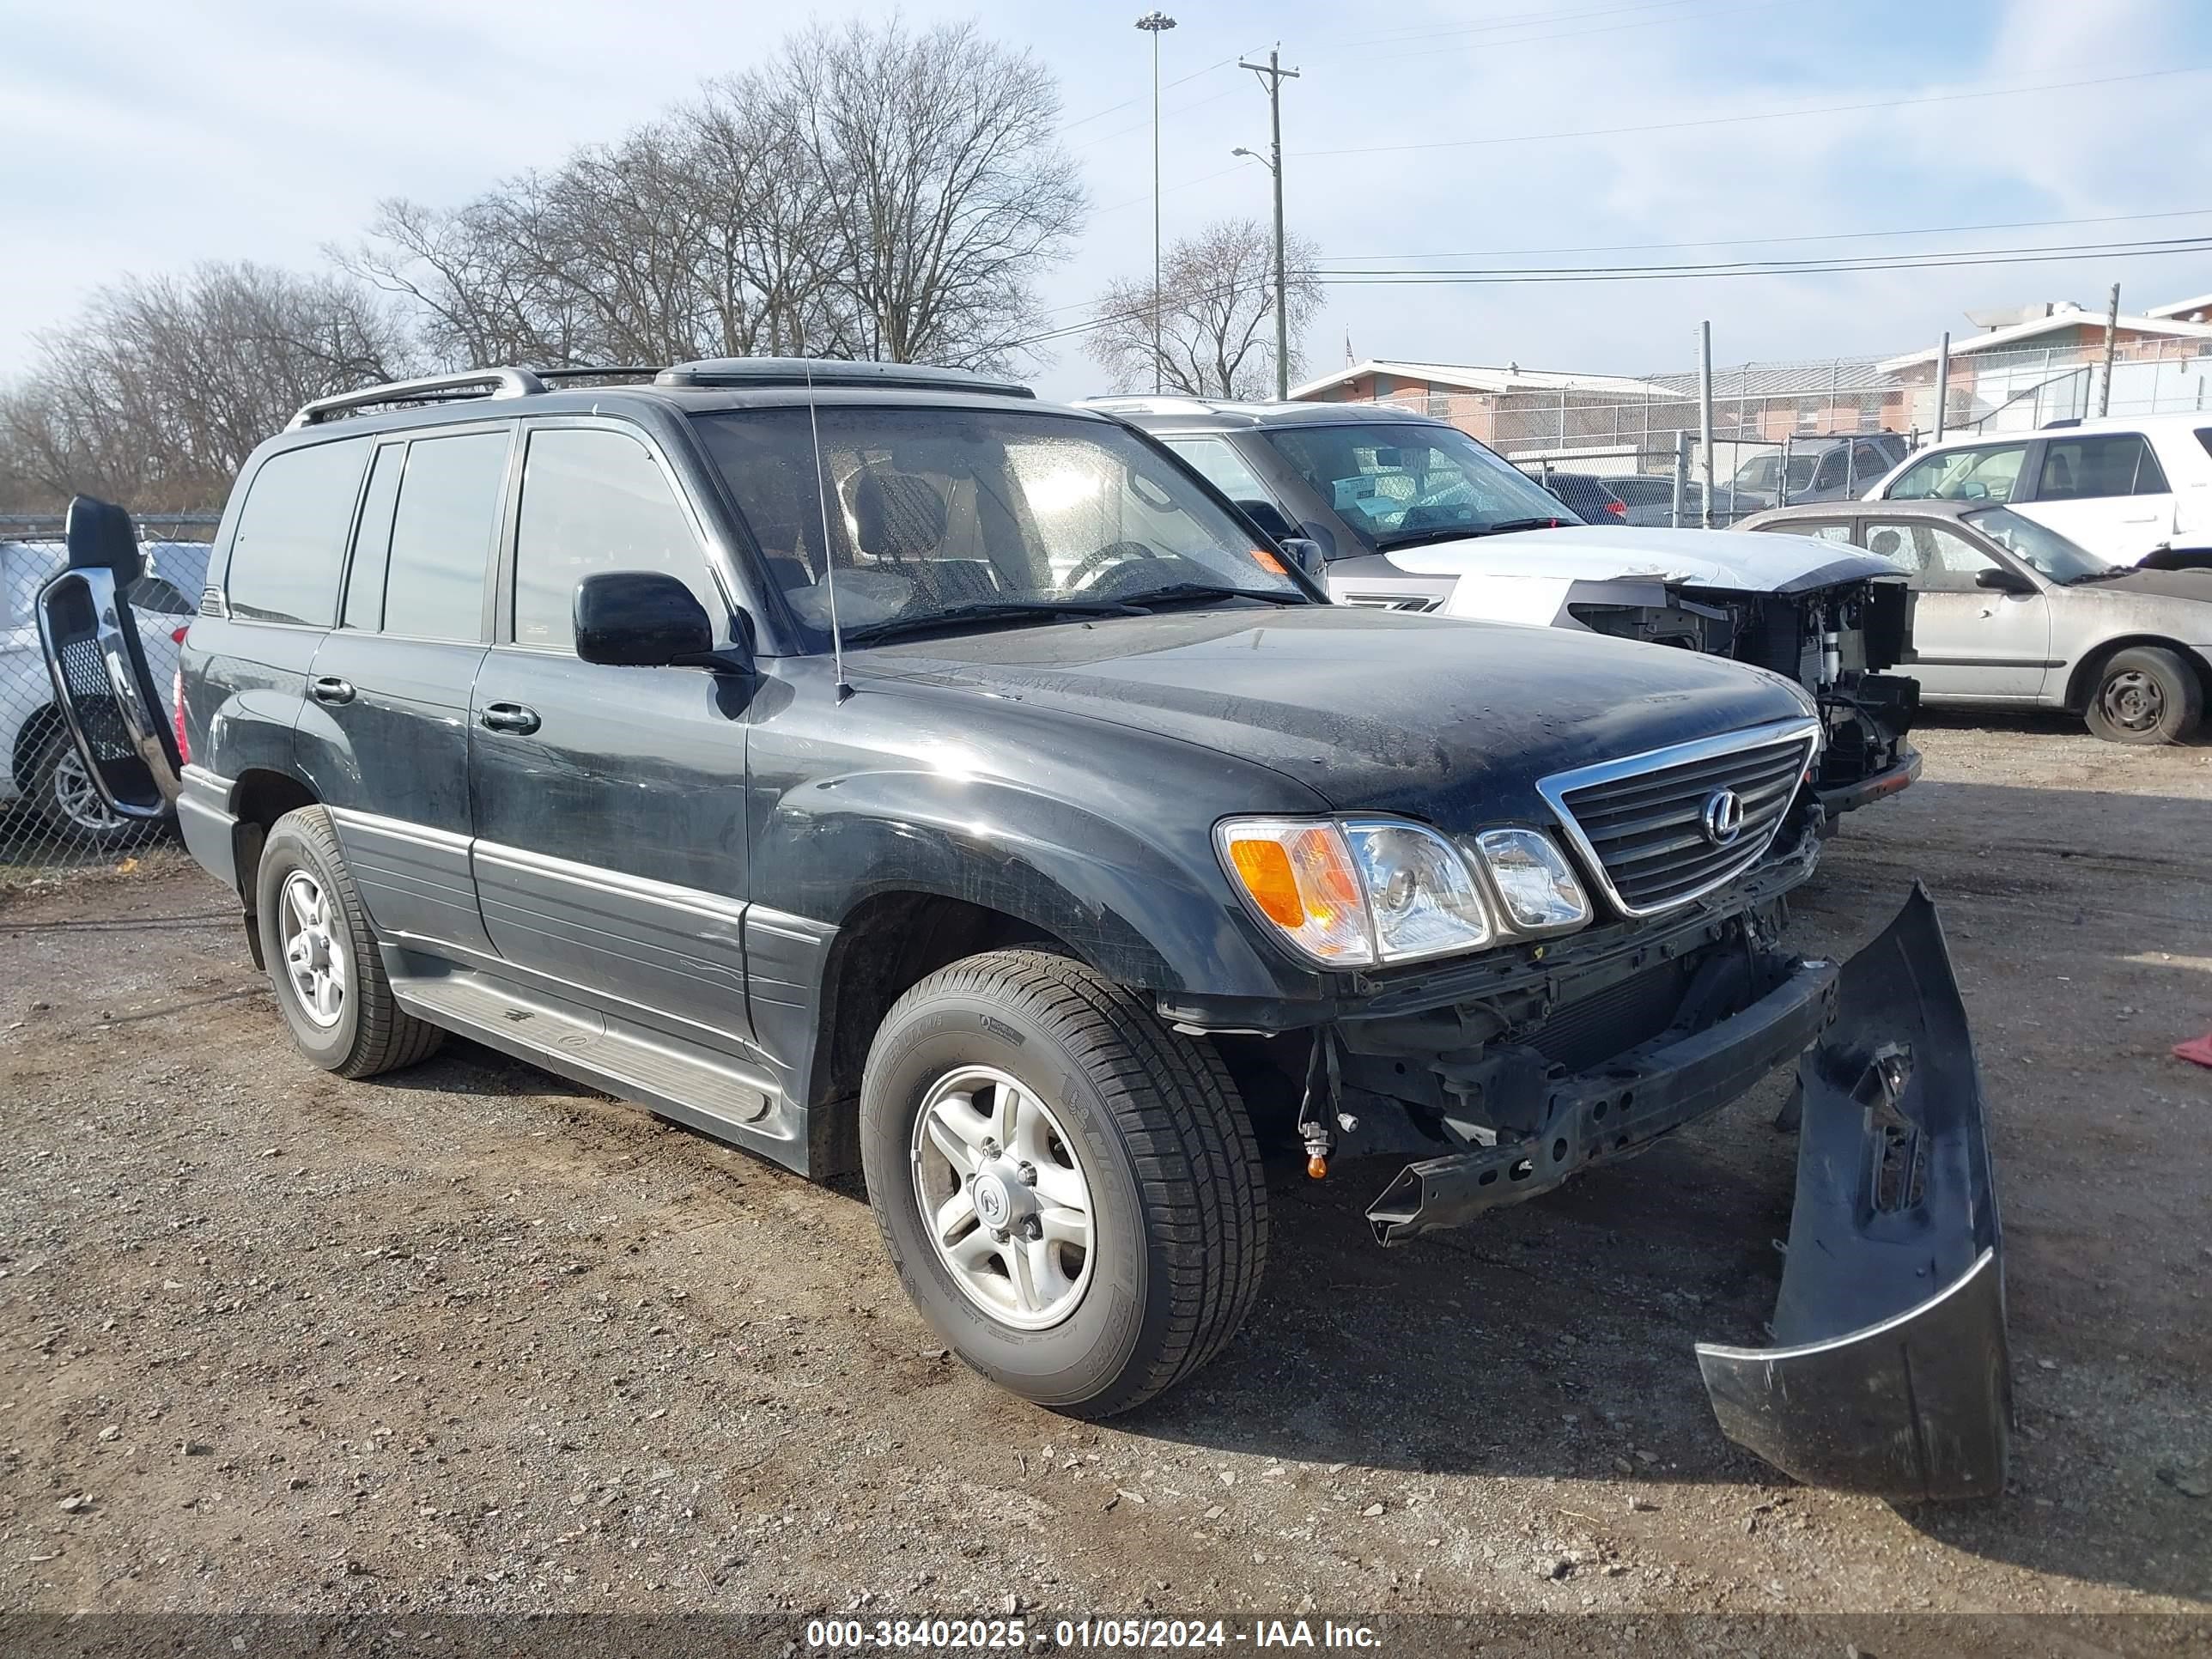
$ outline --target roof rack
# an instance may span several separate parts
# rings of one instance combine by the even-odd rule
[[[956,391],[1033,398],[1036,393],[1025,385],[961,369],[900,362],[769,357],[731,357],[703,360],[672,366],[655,376],[655,385],[675,387],[734,387],[802,386]]]
[[[515,368],[490,368],[388,383],[311,401],[302,406],[285,428],[293,431],[368,408],[410,403],[437,403],[471,396],[504,398],[527,396],[547,390],[542,378],[530,371]]]

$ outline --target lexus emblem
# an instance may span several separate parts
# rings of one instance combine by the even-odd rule
[[[1717,848],[1729,847],[1740,836],[1743,825],[1743,804],[1741,799],[1733,789],[1723,788],[1715,792],[1705,800],[1702,811],[1702,830],[1706,840]]]

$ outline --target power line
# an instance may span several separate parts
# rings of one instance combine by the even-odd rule
[[[1857,112],[2115,84],[2206,72],[2206,66],[2187,66],[2069,81],[1898,99],[1620,126],[1401,144],[1310,150],[1293,153],[1302,156],[1352,155],[1504,145],[1595,137],[1685,130],[1813,116]]]
[[[1625,252],[1659,252],[1705,247],[1749,246],[1878,239],[2021,228],[2065,228],[2212,215],[2212,208],[2037,221],[1994,222],[1969,224],[1752,238],[1715,237],[1677,242],[1490,249],[1464,252],[1417,252],[1334,256],[1346,262],[1389,259],[1440,259]]]
[[[1350,270],[1316,265],[1305,274],[1334,286],[1443,285],[1503,282],[1626,280],[1674,280],[1706,276],[1809,275],[1838,272],[1953,268],[1982,264],[2039,263],[2081,258],[2122,258],[2187,252],[2212,252],[2212,234],[2171,239],[1856,256],[1830,256],[1797,260],[1742,260],[1680,264],[1573,267],[1504,267],[1454,270],[1412,268]]]
[[[1765,277],[2066,263],[2094,259],[2212,253],[2212,235],[2157,240],[1925,252],[1916,254],[1844,256],[1804,261],[1735,262],[1678,266],[1504,267],[1456,271],[1349,271],[1319,264],[1299,269],[1298,276],[1331,287],[1437,285],[1543,284],[1589,282],[1693,280],[1704,277]],[[1006,343],[1012,349],[1078,337],[1147,314],[1144,307],[1104,313]],[[1238,290],[1242,283],[1223,283],[1192,296],[1201,299],[1220,297]]]

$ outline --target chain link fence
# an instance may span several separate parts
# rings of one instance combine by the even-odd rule
[[[1509,382],[1499,391],[1463,391],[1408,386],[1366,401],[1414,410],[1464,429],[1559,494],[1585,519],[1643,525],[1724,526],[1776,505],[1857,497],[1938,431],[1948,437],[2036,429],[2057,420],[2200,411],[2212,400],[2212,356],[2203,338],[2122,337],[2107,375],[2100,326],[2096,336],[2054,345],[1976,349],[1973,336],[1954,343],[1947,375],[1939,373],[1937,354],[1751,362],[1713,370],[1711,454],[1708,471],[1698,374],[1694,369],[1634,377],[1542,374],[1543,388],[1510,385],[1518,368],[1474,370]],[[1613,506],[1582,480],[1594,480],[1610,494]]]
[[[0,516],[0,891],[18,888],[69,871],[113,866],[174,843],[173,828],[120,819],[105,807],[57,712],[50,676],[40,645],[33,606],[38,589],[67,562],[58,518]],[[197,611],[215,520],[208,515],[179,515],[146,521],[145,571],[127,591],[158,688],[165,690],[176,664],[184,629]]]

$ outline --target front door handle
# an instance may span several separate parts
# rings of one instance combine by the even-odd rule
[[[521,734],[533,733],[541,725],[540,717],[535,710],[519,703],[499,702],[486,705],[480,716],[482,725],[489,730]]]
[[[356,688],[349,681],[336,677],[320,677],[313,681],[312,692],[315,699],[326,704],[339,705],[351,702],[356,696]]]

